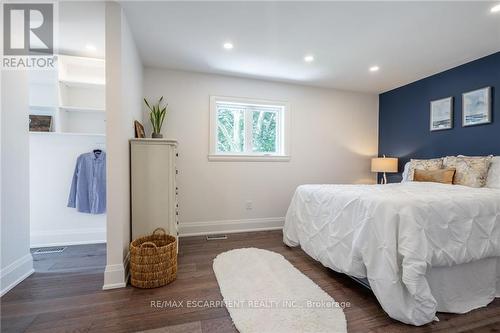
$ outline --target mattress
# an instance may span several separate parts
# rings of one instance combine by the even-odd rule
[[[306,253],[326,266],[336,271],[360,278],[367,278],[374,293],[385,311],[393,318],[409,324],[422,325],[434,320],[439,307],[434,283],[429,283],[429,274],[442,268],[450,268],[492,258],[487,268],[496,272],[497,259],[500,255],[500,190],[483,188],[477,189],[462,186],[417,182],[380,185],[304,185],[297,188],[287,213],[284,231],[284,242],[290,246],[301,246]],[[461,312],[471,307],[449,304],[440,311]],[[493,299],[496,293],[496,277],[491,277],[495,291],[488,297]]]

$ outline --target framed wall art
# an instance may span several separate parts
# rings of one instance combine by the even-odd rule
[[[444,98],[430,102],[430,131],[435,131],[451,129],[453,126],[453,97]]]
[[[462,127],[470,126],[486,124],[491,123],[491,87],[486,87],[484,88],[468,92],[462,94]]]
[[[29,115],[29,131],[34,132],[49,132],[51,131],[52,123],[52,116],[46,115]]]

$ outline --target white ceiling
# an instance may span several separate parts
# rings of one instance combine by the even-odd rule
[[[62,54],[87,57],[104,58],[105,52],[105,6],[104,2],[89,1],[85,2],[77,1],[60,1],[57,7],[57,19],[58,38],[55,40],[58,53]],[[95,50],[90,50],[85,47],[89,45],[95,46]]]
[[[500,14],[489,13],[493,2],[207,2],[133,2],[123,1],[123,5],[144,64],[150,66],[293,82],[302,84],[368,92],[383,92],[481,57],[500,51]],[[235,48],[229,51],[222,49],[224,41],[231,41]],[[316,60],[308,65],[303,59],[306,54],[313,54]],[[374,65],[380,66],[380,72],[372,73],[367,69]]]

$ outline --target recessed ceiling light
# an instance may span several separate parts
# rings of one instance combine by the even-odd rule
[[[493,13],[495,13],[500,12],[500,4],[498,4],[496,5],[489,10]]]
[[[86,44],[85,48],[89,51],[96,51],[96,47],[92,44]]]
[[[373,66],[369,68],[370,72],[375,72],[379,70],[380,69],[379,66]]]
[[[234,46],[231,42],[227,42],[223,44],[224,49],[225,49],[229,50],[234,48]]]
[[[312,55],[307,55],[304,57],[304,61],[309,63],[314,61],[314,56]]]

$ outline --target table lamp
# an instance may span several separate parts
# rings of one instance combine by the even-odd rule
[[[371,163],[371,171],[374,172],[383,172],[383,175],[382,184],[387,184],[387,180],[386,173],[394,173],[398,172],[398,159],[396,158],[389,158],[384,155],[383,157],[372,158]]]

